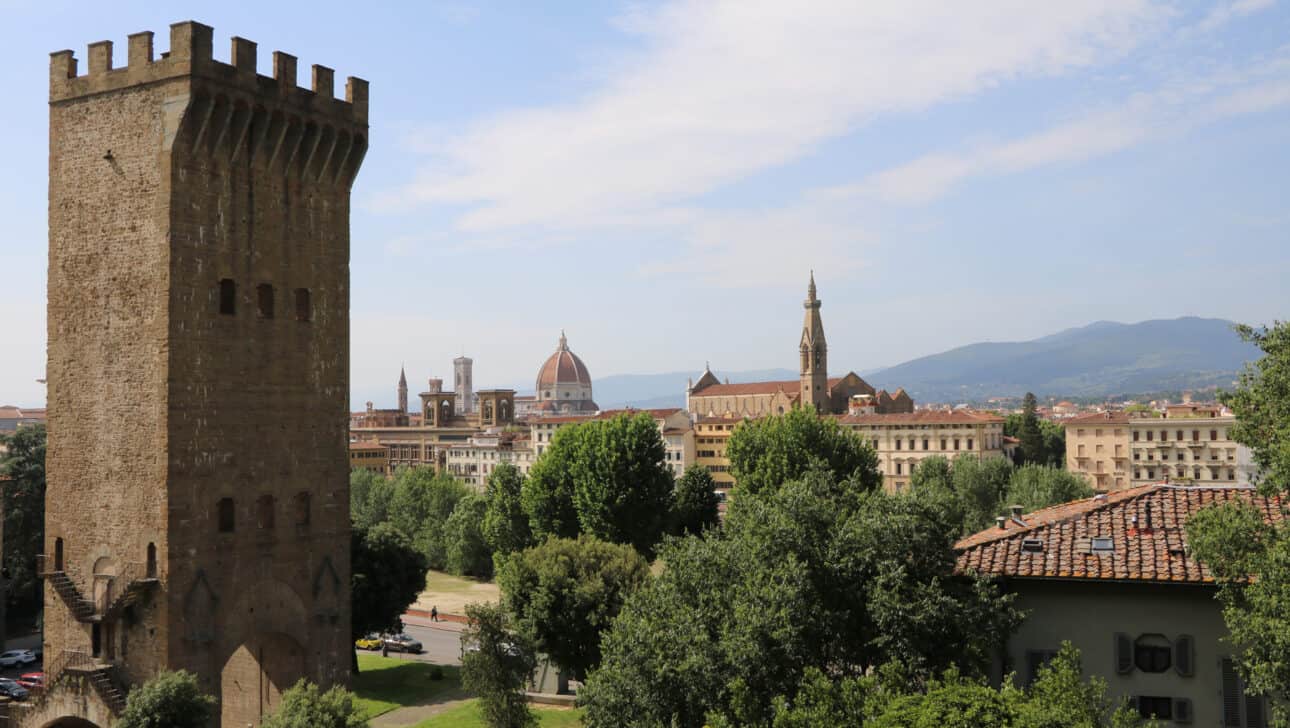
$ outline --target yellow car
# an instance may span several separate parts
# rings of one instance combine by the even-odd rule
[[[355,647],[359,649],[370,650],[380,650],[382,643],[382,639],[376,635],[368,635],[355,641]]]

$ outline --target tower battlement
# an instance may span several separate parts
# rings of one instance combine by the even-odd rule
[[[232,37],[229,64],[213,57],[213,28],[193,21],[174,23],[170,29],[170,50],[154,58],[154,33],[148,30],[128,36],[127,66],[113,68],[113,41],[99,41],[88,45],[88,74],[79,75],[77,59],[73,50],[62,50],[51,53],[50,78],[50,102],[54,104],[77,98],[185,76],[207,79],[231,90],[241,90],[256,97],[273,96],[286,108],[297,113],[317,114],[336,120],[366,126],[368,117],[368,81],[352,76],[347,79],[344,99],[335,98],[333,69],[316,64],[312,66],[311,87],[303,88],[297,83],[297,57],[276,50],[273,55],[273,78],[257,74],[257,47],[254,42],[238,37]]]

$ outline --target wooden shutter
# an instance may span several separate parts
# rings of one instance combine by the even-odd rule
[[[1116,669],[1117,673],[1122,674],[1127,674],[1133,671],[1133,642],[1129,635],[1122,633],[1115,633],[1115,647]]]
[[[1190,677],[1194,675],[1194,638],[1190,635],[1179,635],[1174,642],[1174,665],[1178,674],[1185,677]]]
[[[1192,701],[1187,698],[1175,698],[1173,702],[1172,720],[1176,723],[1191,723],[1193,714],[1192,707]]]
[[[1245,728],[1266,728],[1266,723],[1264,706],[1264,702],[1261,696],[1246,695],[1244,699],[1245,705]]]
[[[1231,658],[1222,658],[1220,665],[1222,696],[1222,724],[1224,728],[1243,728],[1241,718],[1241,704],[1243,698],[1240,681],[1234,662]]]

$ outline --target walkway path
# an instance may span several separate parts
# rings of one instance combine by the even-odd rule
[[[415,725],[433,716],[468,702],[469,698],[465,692],[459,689],[445,694],[442,700],[431,704],[410,706],[399,708],[372,719],[368,722],[371,728],[402,728]]]

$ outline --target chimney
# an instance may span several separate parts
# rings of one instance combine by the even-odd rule
[[[1006,529],[1006,525],[1007,519],[1005,516],[997,516],[995,520],[998,528],[1002,530]]]
[[[1022,515],[1023,505],[1015,504],[1010,506],[1011,513],[1012,517],[1016,519],[1020,519]]]
[[[1151,503],[1146,503],[1148,504],[1144,504],[1145,512],[1145,526],[1147,530],[1153,528],[1152,515]]]

